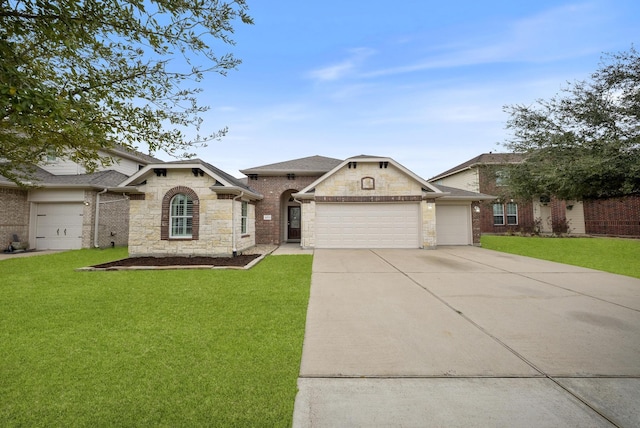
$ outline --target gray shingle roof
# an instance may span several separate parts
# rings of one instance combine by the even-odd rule
[[[311,175],[321,173],[325,173],[331,170],[340,164],[343,160],[320,156],[316,155],[277,163],[260,166],[239,171],[246,175],[255,174],[270,175],[274,175],[290,173],[295,173],[301,175],[307,174]]]
[[[193,159],[179,160],[180,161],[163,162],[158,165],[171,164],[175,165],[178,164],[200,164],[216,174],[233,185],[238,187],[243,188],[253,193],[260,194],[250,187],[240,179],[234,177],[222,170],[216,167],[209,163],[197,158]]]
[[[468,199],[479,198],[484,199],[488,198],[491,199],[495,199],[495,197],[490,195],[465,190],[431,183],[435,187],[443,192],[450,193],[449,198],[463,198]]]
[[[441,173],[429,179],[428,181],[436,180],[453,174],[460,171],[479,165],[501,165],[511,163],[518,163],[522,161],[524,155],[520,153],[484,153]]]
[[[119,154],[130,158],[134,158],[140,161],[145,164],[152,163],[162,162],[162,160],[156,158],[150,155],[148,155],[138,151],[131,150],[121,145],[117,144],[109,150],[115,154]]]
[[[34,172],[25,184],[36,186],[45,186],[49,187],[62,186],[93,187],[115,187],[127,178],[125,174],[112,170],[101,171],[89,174],[59,175],[54,175],[39,167],[34,167]],[[3,176],[0,176],[0,184],[12,184],[12,182]]]

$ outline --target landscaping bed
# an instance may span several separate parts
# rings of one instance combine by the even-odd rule
[[[241,255],[234,257],[201,257],[203,256],[189,257],[174,256],[172,257],[133,257],[96,265],[91,268],[100,269],[104,269],[124,267],[158,267],[181,266],[200,266],[223,267],[244,267],[262,255],[258,254],[252,254],[250,255]]]

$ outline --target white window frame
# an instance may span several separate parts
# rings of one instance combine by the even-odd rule
[[[193,201],[187,194],[179,193],[172,197],[169,206],[169,238],[192,238],[193,228]]]
[[[509,227],[510,226],[518,225],[518,210],[517,203],[513,202],[510,202],[506,204],[506,208],[505,210],[506,214],[505,219],[506,217],[506,223]]]
[[[246,234],[247,232],[248,218],[248,202],[246,201],[242,201],[241,204],[241,232],[242,234]]]
[[[493,206],[493,222],[494,226],[501,226],[505,224],[505,209],[503,204],[499,203],[494,203]],[[496,217],[500,217],[502,218],[501,222],[496,222]]]

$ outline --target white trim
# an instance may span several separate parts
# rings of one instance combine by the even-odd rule
[[[437,198],[446,195],[445,193],[435,187],[431,184],[392,159],[385,157],[356,157],[347,159],[302,190],[295,195],[296,198],[305,199],[309,198],[307,195],[316,187],[324,181],[347,165],[352,162],[359,163],[372,163],[387,162],[416,181],[423,187],[433,191],[434,194],[428,192],[429,197]]]

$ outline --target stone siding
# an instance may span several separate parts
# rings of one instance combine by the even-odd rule
[[[436,214],[435,200],[431,199],[421,202],[422,218],[423,247],[426,249],[435,249],[437,245]]]
[[[301,237],[301,245],[304,249],[315,248],[316,241],[315,226],[315,205],[316,205],[314,201],[305,201],[302,205],[302,217],[304,220],[302,224]]]
[[[436,248],[436,223],[435,200],[422,201],[422,187],[415,179],[394,166],[385,162],[386,166],[382,167],[378,162],[357,162],[351,166],[347,165],[317,185],[315,192],[315,200],[302,204],[303,225],[302,232],[302,248],[314,248],[316,244],[315,228],[316,202],[333,203],[379,203],[420,201],[422,222],[422,241],[421,246],[425,248]]]
[[[213,256],[218,255],[230,255],[233,251],[233,212],[232,207],[234,204],[237,250],[241,251],[255,245],[255,221],[248,221],[248,234],[240,235],[241,202],[222,194],[220,198],[210,188],[216,181],[209,176],[195,177],[190,170],[169,170],[166,177],[150,176],[143,188],[145,195],[144,200],[130,200],[129,252],[131,256],[141,256],[180,255],[184,256],[199,255]],[[165,194],[175,187],[177,183],[193,191],[199,198],[199,239],[161,239],[162,221],[162,202]],[[249,219],[256,210],[249,204]]]
[[[391,164],[386,168],[380,168],[379,163],[357,163],[355,168],[344,167],[320,183],[315,192],[316,198],[321,197],[346,196],[352,197],[393,196],[422,196],[422,189],[419,183],[413,178],[405,174]],[[373,178],[372,188],[363,188],[363,179]]]

